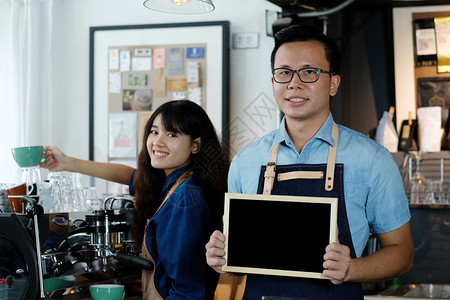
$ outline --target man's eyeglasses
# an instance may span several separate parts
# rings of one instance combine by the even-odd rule
[[[334,74],[330,72],[323,70],[319,68],[311,67],[306,67],[297,70],[293,70],[288,68],[275,68],[272,72],[274,81],[278,83],[289,83],[292,79],[295,72],[298,75],[300,80],[304,83],[313,83],[318,80],[321,73],[324,73],[332,75]]]

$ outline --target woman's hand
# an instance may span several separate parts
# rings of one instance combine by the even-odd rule
[[[48,159],[44,162],[40,164],[40,167],[45,168],[51,171],[51,172],[66,171],[70,171],[70,157],[65,155],[60,149],[55,146],[47,146],[44,146],[44,149],[47,150],[44,154],[44,158]]]

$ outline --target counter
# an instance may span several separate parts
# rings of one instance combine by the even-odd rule
[[[400,299],[404,300],[413,299],[450,299],[450,284],[409,284],[396,287],[392,287],[381,292],[377,295],[368,295],[364,297],[365,300],[386,299]]]
[[[396,296],[391,296],[375,295],[371,295],[369,296],[364,296],[364,300],[372,300],[389,299],[407,300],[413,300],[422,299],[420,298],[411,298]]]

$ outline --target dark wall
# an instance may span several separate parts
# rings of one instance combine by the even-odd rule
[[[285,20],[277,25],[274,24],[274,33],[289,24],[308,23],[319,28],[323,27],[324,19],[327,24],[325,33],[337,42],[341,52],[341,82],[338,94],[331,99],[330,107],[334,117],[337,122],[374,138],[378,122],[384,111],[389,111],[390,106],[395,106],[395,100],[393,46],[392,7],[377,7],[351,6],[339,12],[322,18],[300,18],[289,13],[283,16],[291,19],[290,23]]]
[[[395,106],[395,93],[394,78],[392,12],[392,8],[372,8],[368,9],[360,8],[350,8],[335,15],[329,17],[328,35],[336,40],[340,46],[342,58],[341,69],[341,81],[340,92],[331,101],[331,110],[337,122],[363,133],[373,135],[384,110],[388,111],[390,106]]]

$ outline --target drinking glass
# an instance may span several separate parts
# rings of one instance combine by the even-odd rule
[[[50,172],[48,175],[48,180],[52,187],[51,196],[53,198],[54,202],[54,206],[49,209],[49,212],[61,212],[62,210],[61,197],[61,187],[62,177],[60,172]]]
[[[407,185],[407,189],[409,189],[410,197],[410,203],[417,204],[421,204],[425,203],[425,190],[427,183],[427,181],[421,172],[420,167],[420,163],[421,157],[419,152],[413,152],[411,157],[410,157],[408,162],[409,166],[409,180]]]
[[[84,211],[85,209],[85,203],[86,203],[84,195],[83,190],[82,188],[72,188],[71,191],[71,196],[70,200],[72,204],[71,209],[71,211]]]
[[[56,203],[55,207],[51,212],[70,212],[78,204],[72,203],[74,198],[72,192],[72,178],[67,176],[62,176],[60,172],[52,174],[49,177],[50,182],[52,185],[52,192],[51,196],[52,196]]]
[[[97,195],[96,188],[94,187],[87,187],[83,189],[84,196],[86,203],[86,208],[91,211],[98,210],[102,209],[101,208],[101,201],[98,197]]]
[[[76,210],[78,210],[77,206],[76,208],[77,203],[75,203],[75,202],[72,191],[73,191],[72,183],[73,181],[71,176],[63,176],[62,180],[61,201],[63,205],[64,209],[64,211],[68,212]]]

